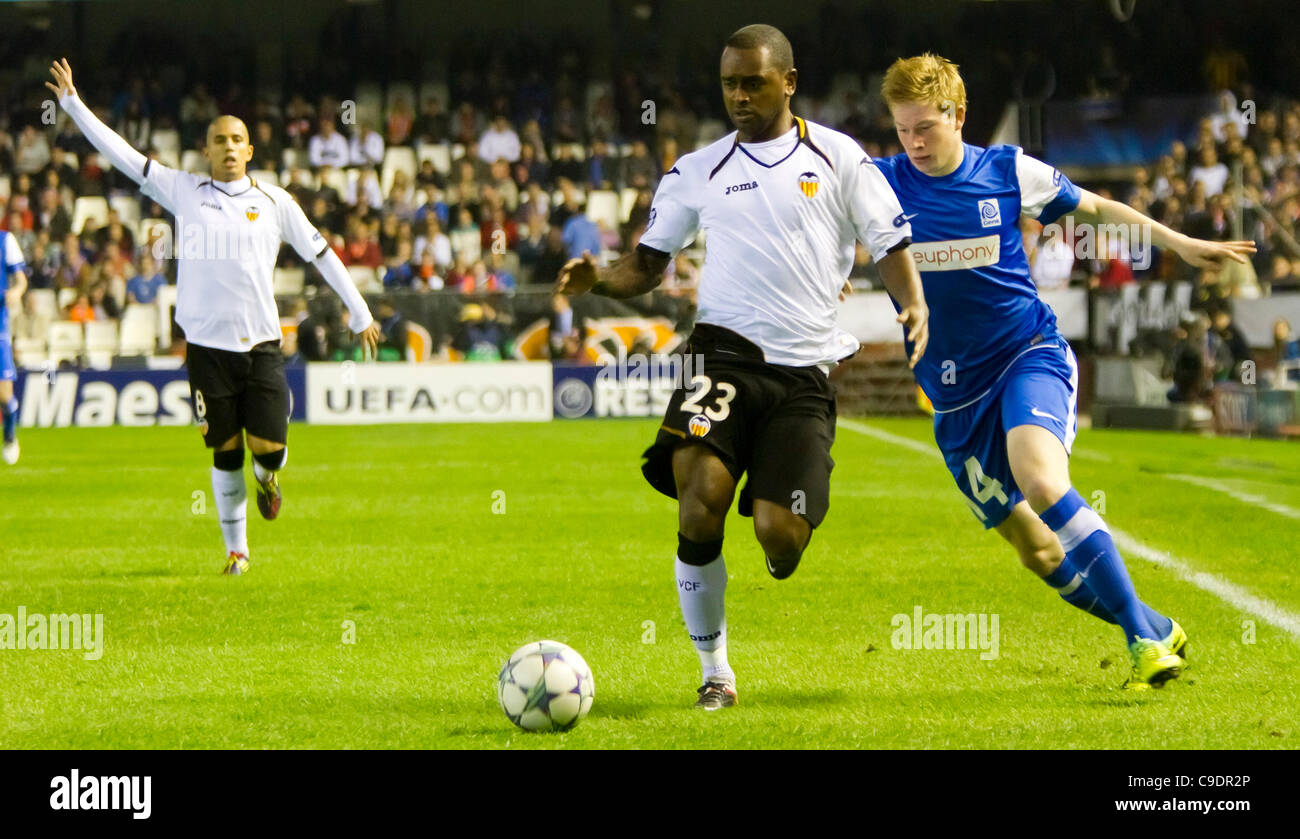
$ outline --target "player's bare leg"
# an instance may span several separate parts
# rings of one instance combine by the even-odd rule
[[[1186,638],[1173,622],[1153,611],[1139,600],[1121,557],[1103,520],[1071,486],[1068,469],[1068,452],[1052,430],[1036,425],[1025,424],[1012,428],[1007,435],[1007,450],[1012,473],[1030,508],[1057,538],[1063,555],[1043,579],[1069,601],[1100,617],[1117,623],[1123,628],[1135,666],[1137,681],[1157,687],[1180,674],[1183,662],[1164,642],[1179,643]],[[1040,530],[1030,530],[1022,515],[1007,528],[1029,552],[1029,561],[1042,564],[1057,557]],[[1070,599],[1080,595],[1090,601],[1091,609]]]
[[[246,432],[247,446],[252,454],[254,475],[257,481],[257,501],[259,512],[265,520],[272,520],[277,517],[280,509],[282,497],[276,474],[284,466],[287,459],[287,448],[285,444],[269,441]]]
[[[227,560],[223,573],[229,575],[241,575],[249,569],[246,518],[247,493],[243,469],[244,451],[240,434],[236,434],[216,448],[213,457],[212,482],[220,525],[227,549]]]
[[[0,416],[3,422],[3,458],[6,464],[13,465],[19,460],[20,450],[16,434],[18,404],[14,397],[13,382],[8,380],[0,380]]]
[[[715,710],[736,704],[735,677],[727,661],[726,647],[725,596],[727,573],[721,550],[725,519],[735,494],[736,482],[719,457],[703,444],[682,444],[673,451],[672,465],[679,503],[679,546],[675,566],[679,601],[688,632],[700,658],[704,683],[698,691],[697,709]]]
[[[765,553],[768,571],[775,579],[784,580],[793,574],[812,535],[811,525],[800,515],[795,513],[788,507],[763,499],[755,499],[753,503],[753,514],[755,533]]]

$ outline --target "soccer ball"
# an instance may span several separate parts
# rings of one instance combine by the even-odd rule
[[[501,708],[512,722],[528,731],[567,730],[576,725],[589,711],[594,699],[594,683],[591,671],[584,659],[573,649],[559,642],[545,640],[527,644],[515,651],[500,672],[498,683],[498,697]]]

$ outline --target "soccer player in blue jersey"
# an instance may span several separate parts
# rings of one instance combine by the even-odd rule
[[[1067,460],[1076,432],[1077,364],[1072,350],[1057,329],[1054,313],[1035,293],[1018,226],[1022,214],[1048,225],[1068,215],[1083,224],[1117,225],[1148,233],[1153,246],[1173,251],[1195,267],[1218,267],[1229,259],[1241,262],[1255,249],[1252,242],[1210,242],[1193,239],[1161,225],[1125,205],[1082,190],[1054,169],[1008,145],[983,148],[963,143],[961,132],[966,112],[965,88],[955,64],[930,54],[895,61],[881,86],[904,153],[875,161],[904,208],[897,224],[910,223],[913,235],[912,254],[920,270],[931,319],[930,347],[914,369],[917,381],[935,407],[935,436],[947,465],[977,518],[1016,547],[1022,563],[1073,605],[1123,629],[1134,667],[1126,688],[1159,687],[1181,673],[1187,636],[1179,625],[1140,601],[1106,524],[1071,485]]]
[[[17,462],[20,452],[16,434],[18,403],[14,393],[16,370],[12,348],[10,325],[10,311],[19,308],[22,296],[27,286],[24,259],[16,239],[8,232],[0,230],[0,417],[3,421],[3,461],[11,466]]]

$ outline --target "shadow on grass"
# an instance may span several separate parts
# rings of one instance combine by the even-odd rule
[[[740,696],[741,704],[754,708],[774,707],[791,709],[842,706],[861,701],[860,695],[854,698],[847,691],[840,689],[830,689],[802,691],[779,687],[771,688],[752,689]]]
[[[177,579],[193,577],[192,574],[183,573],[174,568],[162,567],[144,569],[137,569],[113,572],[103,571],[96,579],[129,578],[166,578]]]

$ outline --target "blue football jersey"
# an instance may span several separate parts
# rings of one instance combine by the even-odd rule
[[[11,285],[11,276],[17,272],[25,272],[26,268],[21,250],[18,245],[16,238],[6,231],[0,231],[0,336],[8,336],[10,327],[6,293]]]
[[[937,411],[952,411],[981,397],[1011,360],[1037,335],[1055,331],[1055,313],[1037,296],[1019,230],[1020,217],[1025,214],[1047,225],[1079,205],[1080,189],[1052,167],[1025,155],[1017,146],[1002,145],[985,148],[965,144],[962,164],[951,174],[934,178],[922,173],[902,154],[874,161],[896,194],[903,211],[895,223],[912,225],[912,255],[919,269],[930,314],[928,348],[913,372]]]

